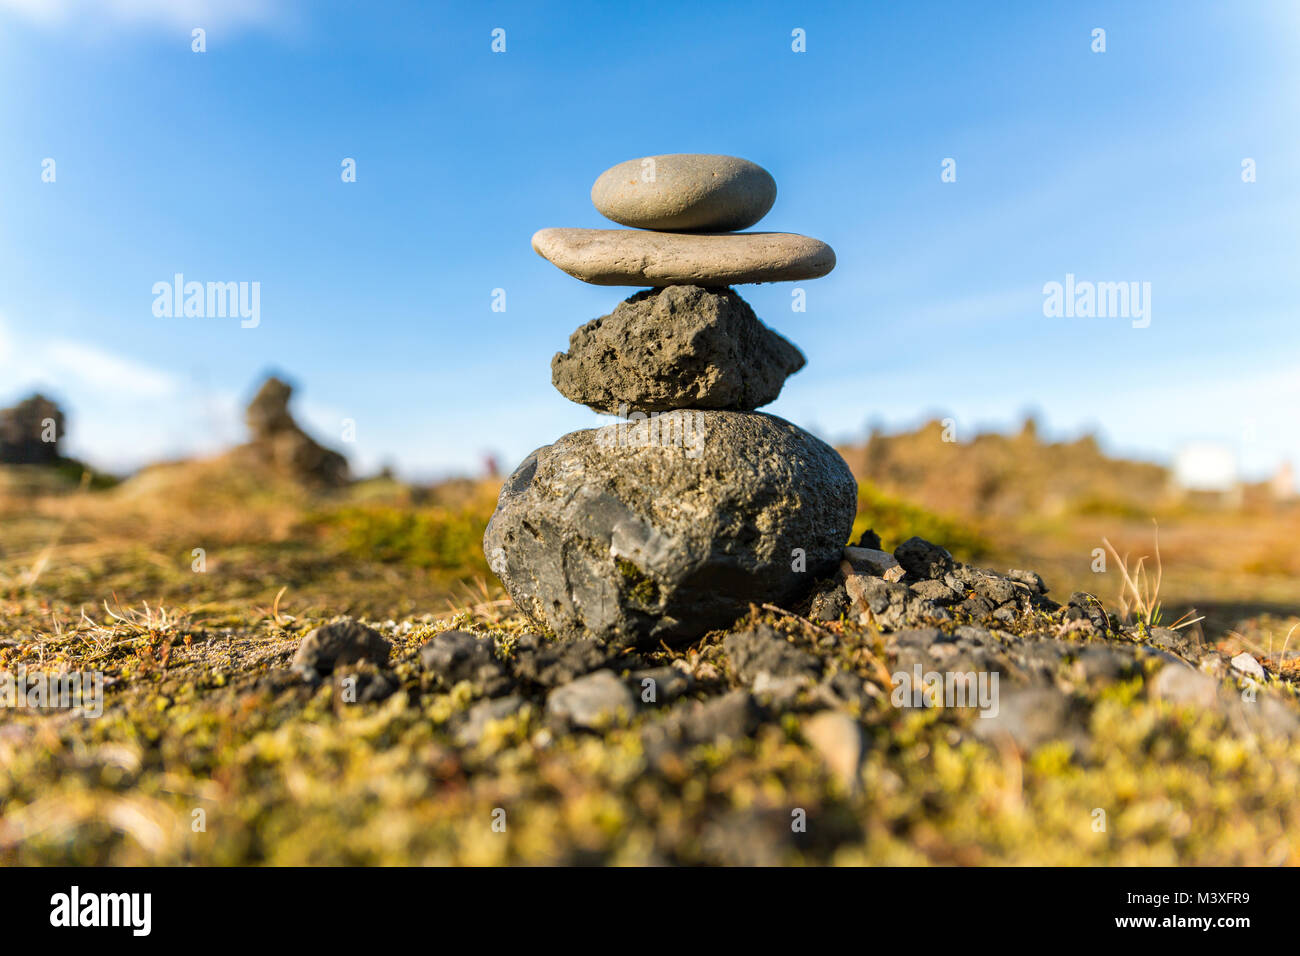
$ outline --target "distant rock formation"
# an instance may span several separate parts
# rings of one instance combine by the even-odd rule
[[[64,432],[64,415],[54,402],[40,394],[35,394],[12,407],[0,410],[0,463],[13,464],[56,464],[60,458],[58,444]]]
[[[983,519],[1011,519],[1028,513],[1045,514],[1149,515],[1155,503],[1177,501],[1170,493],[1168,470],[1157,464],[1109,457],[1092,434],[1069,441],[1046,441],[1041,420],[1031,419],[1014,434],[959,432],[954,419],[933,420],[911,432],[874,432],[866,443],[838,447],[859,482],[867,482],[883,494],[904,499],[939,514],[979,516]]]
[[[246,422],[251,432],[251,441],[239,449],[242,453],[251,455],[277,471],[304,483],[334,487],[345,485],[349,479],[348,463],[344,456],[317,443],[297,424],[287,408],[293,387],[273,375],[263,383],[246,411]]]

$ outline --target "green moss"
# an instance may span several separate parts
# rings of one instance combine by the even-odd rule
[[[856,542],[864,531],[873,530],[879,535],[885,548],[891,550],[912,536],[917,536],[929,541],[940,543],[958,559],[966,561],[977,560],[987,555],[991,549],[984,536],[961,521],[943,516],[911,503],[882,493],[869,483],[864,482],[859,485],[858,509],[850,539]]]
[[[89,490],[104,490],[114,487],[120,483],[120,479],[113,475],[96,469],[76,459],[61,457],[51,466],[55,472],[63,477],[71,484],[78,484],[85,481]]]
[[[5,532],[29,522],[30,538],[0,562],[5,599],[0,671],[28,667],[101,671],[106,679],[104,715],[94,720],[12,711],[0,715],[0,865],[109,865],[703,863],[1242,865],[1295,864],[1300,818],[1300,740],[1244,735],[1225,714],[1153,700],[1145,677],[1075,684],[1083,744],[1050,743],[1026,754],[975,739],[978,716],[954,710],[899,710],[879,695],[865,697],[856,712],[866,739],[860,791],[843,789],[801,731],[814,694],[737,740],[683,747],[656,757],[642,734],[695,701],[672,703],[596,733],[560,733],[544,718],[545,692],[521,687],[526,709],[491,726],[478,746],[461,747],[455,733],[483,693],[469,683],[441,686],[419,666],[419,646],[440,630],[455,627],[492,637],[503,660],[512,657],[517,636],[537,630],[495,590],[458,591],[482,569],[479,540],[487,506],[468,498],[438,505],[315,501],[309,522],[256,522],[257,538],[237,526],[215,543],[147,521],[123,521],[131,545],[54,552],[35,587],[26,584],[32,559],[51,539],[50,519],[17,515]],[[384,701],[345,704],[334,682],[312,687],[285,670],[304,632],[342,612],[379,626],[394,646],[388,668],[399,690]],[[851,672],[881,688],[892,664],[880,634],[849,621],[818,624],[761,612],[831,671]],[[891,546],[916,533],[970,557],[981,552],[978,537],[945,519],[865,489],[858,530],[872,523]],[[616,670],[684,664],[697,675],[692,697],[712,700],[737,686],[717,630],[688,648],[620,655]],[[643,603],[658,599],[654,583],[631,562],[620,561],[621,583]],[[1273,618],[1241,632],[1279,647],[1292,621]],[[208,572],[192,573],[188,548],[207,546]],[[809,832],[795,839],[789,825],[795,807],[807,813]],[[1057,627],[1060,622],[1027,615],[1008,629]],[[1277,678],[1259,694],[1290,694],[1295,681]],[[497,807],[508,813],[505,833],[491,828]]]
[[[454,622],[505,639],[527,625],[515,616],[495,620],[459,613],[392,636],[402,690],[384,702],[343,705],[334,686],[268,682],[269,665],[288,657],[297,637],[247,621],[230,639],[178,644],[170,666],[124,678],[128,661],[143,666],[134,647],[108,666],[118,678],[99,721],[59,721],[15,712],[7,718],[8,735],[0,739],[0,864],[427,864],[728,862],[762,851],[759,861],[858,864],[1255,864],[1295,862],[1290,835],[1299,827],[1300,743],[1238,737],[1224,717],[1146,700],[1138,679],[1094,695],[1085,750],[1052,742],[1021,758],[971,739],[972,714],[868,707],[862,718],[869,739],[860,793],[845,795],[799,732],[796,713],[765,724],[750,738],[688,748],[666,763],[652,764],[641,746],[640,724],[660,718],[656,713],[598,734],[552,734],[533,707],[493,725],[478,747],[461,749],[451,736],[457,720],[479,700],[466,682],[445,693],[425,687],[414,659],[422,638]],[[79,667],[95,645],[47,635],[46,652],[60,651]],[[230,661],[231,679],[225,689],[198,679],[217,660]],[[793,807],[806,812],[810,830],[796,840],[788,824]],[[4,668],[26,655],[21,647],[0,649]],[[861,647],[868,635],[848,631],[841,648]],[[505,833],[491,829],[497,807],[508,814]],[[203,811],[205,829],[193,830],[196,809]],[[698,653],[713,656],[717,634]]]
[[[482,549],[482,537],[490,512],[485,514],[473,509],[454,510],[438,507],[419,509],[381,504],[358,504],[318,512],[305,519],[305,526],[318,532],[344,556],[389,563],[397,563],[424,568],[486,574],[487,568]]]
[[[652,606],[657,602],[659,594],[658,585],[653,579],[646,575],[631,561],[621,558],[616,558],[616,566],[626,585],[626,592],[631,599],[644,606]]]

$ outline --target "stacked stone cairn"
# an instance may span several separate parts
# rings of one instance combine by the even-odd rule
[[[533,235],[533,249],[562,270],[590,284],[649,287],[576,330],[552,363],[552,383],[566,398],[618,417],[614,424],[572,433],[530,454],[504,485],[483,542],[488,562],[520,609],[562,638],[590,636],[614,646],[677,645],[734,622],[755,604],[797,602],[819,576],[837,569],[856,513],[857,486],[845,462],[831,447],[791,423],[754,410],[777,399],[786,378],[806,364],[798,348],[763,324],[733,285],[819,278],[834,268],[835,254],[827,244],[798,234],[738,231],[754,225],[771,209],[777,193],[773,177],[753,162],[722,155],[674,154],[627,161],[601,174],[590,193],[597,211],[630,229],[546,228]]]

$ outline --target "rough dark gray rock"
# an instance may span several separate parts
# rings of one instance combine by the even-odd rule
[[[291,664],[294,670],[310,675],[331,673],[336,667],[364,661],[369,661],[382,665],[387,663],[391,650],[391,643],[375,630],[353,620],[348,619],[327,624],[312,630],[302,640]]]
[[[843,614],[847,613],[851,604],[847,592],[842,584],[831,582],[829,586],[825,587],[814,596],[808,615],[811,620],[819,622],[830,622],[839,620]]]
[[[1085,592],[1073,592],[1067,600],[1067,608],[1064,616],[1065,622],[1080,621],[1086,621],[1099,631],[1106,632],[1110,631],[1110,623],[1103,604],[1096,596]]]
[[[611,314],[590,321],[572,333],[568,353],[557,353],[552,361],[552,383],[566,398],[602,412],[619,413],[664,411],[682,408],[751,410],[777,399],[786,378],[803,367],[806,359],[795,346],[760,322],[748,304],[732,289],[708,289],[686,285],[643,291],[620,303]]]
[[[0,463],[27,464],[53,464],[59,460],[58,444],[64,433],[64,415],[55,403],[42,395],[36,394],[9,408],[0,409]]]
[[[940,580],[925,580],[914,583],[909,587],[916,594],[939,605],[948,605],[957,603],[962,599],[962,595]]]
[[[996,608],[1013,601],[1017,598],[1017,587],[1011,580],[980,569],[970,568],[962,568],[967,586],[986,599]]]
[[[464,631],[452,630],[440,633],[426,642],[420,649],[419,656],[423,669],[437,675],[444,684],[450,686],[462,681],[469,681],[482,686],[491,696],[508,691],[510,683],[493,651],[494,643],[490,637],[483,637]]]
[[[854,574],[846,577],[845,586],[852,603],[852,610],[859,614],[868,614],[875,625],[883,628],[896,629],[922,621],[946,621],[951,619],[949,612],[932,601],[915,592],[905,584],[865,575]]]
[[[897,547],[894,553],[895,558],[911,577],[917,580],[930,579],[940,579],[955,567],[955,562],[950,553],[941,547],[918,537],[912,537]]]
[[[1048,588],[1041,576],[1036,572],[1030,570],[1010,569],[1006,575],[1008,579],[1022,583],[1028,586],[1032,592],[1042,596],[1048,593]]]
[[[751,630],[729,635],[724,641],[724,649],[738,678],[746,685],[753,685],[762,674],[775,678],[802,677],[814,680],[821,674],[822,664],[819,659],[791,644],[785,635],[769,625],[761,623]]]
[[[1019,612],[1034,609],[1050,613],[1059,609],[1059,605],[1046,597],[1047,586],[1035,571],[1014,570],[1002,575],[988,569],[955,563],[950,569],[934,578],[957,594],[958,610],[977,618],[991,615],[997,620],[1010,623]],[[950,603],[938,588],[924,581],[910,582],[913,590],[940,604]],[[1077,616],[1084,617],[1081,610]]]
[[[898,581],[906,574],[905,570],[890,553],[876,549],[850,546],[844,549],[845,561],[855,573],[866,574],[892,581]]]
[[[610,653],[594,640],[582,639],[557,643],[546,643],[536,635],[528,634],[521,637],[515,645],[513,665],[515,675],[519,680],[545,688],[553,688],[570,682],[580,676],[603,666],[610,661]]]
[[[1009,737],[1022,750],[1028,752],[1051,740],[1065,740],[1079,750],[1087,745],[1087,717],[1075,700],[1050,687],[1030,687],[1004,690],[999,696],[997,713],[989,717],[974,719],[972,728],[976,736],[991,741]]]
[[[339,684],[341,692],[352,694],[352,702],[361,703],[379,702],[387,699],[400,688],[400,683],[392,673],[377,669],[357,669],[352,673],[348,673],[344,677],[345,672],[354,670],[350,667],[338,667],[334,673],[334,680]],[[343,691],[343,681],[350,679],[355,681],[350,691]],[[345,695],[344,700],[349,700]]]
[[[993,613],[994,607],[989,601],[982,597],[976,596],[967,599],[956,605],[956,610],[974,619],[989,617]]]
[[[705,702],[691,702],[675,715],[667,730],[688,744],[714,743],[741,738],[752,734],[762,721],[763,711],[747,691],[735,690]]]
[[[883,544],[879,535],[872,529],[868,529],[862,533],[859,539],[854,545],[857,547],[874,550],[883,550]]]
[[[890,636],[890,643],[897,646],[912,647],[922,649],[928,649],[937,643],[952,642],[956,640],[955,635],[950,635],[936,628],[930,627],[928,628],[912,628],[899,630]]]
[[[509,717],[521,710],[525,705],[523,698],[514,694],[493,700],[481,701],[470,708],[454,731],[457,742],[464,746],[473,746],[481,741],[488,727],[492,723]]]
[[[1126,654],[1123,650],[1101,645],[1086,645],[1078,651],[1076,659],[1077,669],[1086,680],[1114,681],[1123,678],[1134,669],[1134,660],[1132,654]]]
[[[618,720],[631,717],[636,712],[636,701],[626,684],[609,670],[600,670],[574,680],[551,691],[546,702],[548,715],[566,721],[572,726],[590,729],[598,729]]]
[[[685,642],[737,619],[754,603],[798,601],[818,577],[837,566],[857,508],[857,485],[844,460],[829,446],[788,422],[762,413],[695,411],[702,427],[698,443],[674,442],[669,435],[651,443],[622,433],[623,424],[573,433],[531,454],[505,484],[483,540],[486,557],[518,607],[562,637],[590,636],[617,646]]]
[[[666,703],[675,700],[691,690],[695,683],[691,675],[673,666],[663,666],[633,672],[628,676],[632,689],[642,704],[647,706]]]
[[[869,698],[865,682],[857,675],[851,672],[841,671],[836,673],[828,680],[826,685],[835,698],[844,703],[856,703],[860,705],[866,702]]]

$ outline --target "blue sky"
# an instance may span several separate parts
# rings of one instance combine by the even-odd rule
[[[1231,446],[1249,475],[1300,457],[1300,126],[1300,6],[1292,2],[1092,4],[543,4],[311,3],[294,0],[0,0],[0,403],[42,387],[69,410],[69,450],[119,470],[168,455],[208,451],[240,438],[239,409],[266,370],[283,370],[299,385],[298,412],[321,439],[346,451],[363,471],[389,461],[411,477],[477,470],[488,451],[509,468],[532,448],[600,420],[550,387],[549,362],[573,329],[634,291],[585,286],[533,254],[528,239],[542,226],[608,226],[589,203],[589,187],[602,170],[624,159],[667,152],[722,152],[753,159],[775,175],[780,195],[762,227],[824,238],[839,255],[832,275],[806,284],[807,312],[792,313],[790,283],[742,288],[761,318],[801,346],[810,361],[769,409],[833,440],[949,415],[963,438],[984,427],[1013,428],[1029,408],[1062,438],[1095,428],[1113,450],[1165,459],[1188,441]],[[1126,318],[1044,317],[1043,286],[1070,273],[1082,280],[1150,282],[1151,326],[1136,330]],[[156,318],[152,286],[180,272],[189,280],[260,282],[260,325],[242,329],[238,318]],[[191,52],[192,28],[205,28],[207,53]],[[340,181],[343,158],[357,160],[357,182]],[[356,444],[340,443],[343,418],[355,420]],[[506,289],[506,313],[490,311],[494,288]],[[506,53],[489,49],[495,27],[506,29]],[[807,52],[791,51],[793,28],[806,30]],[[941,182],[941,162],[955,159],[957,182]],[[1242,159],[1256,161],[1257,182],[1242,182]],[[43,159],[55,159],[56,182],[41,182]],[[1095,27],[1106,29],[1106,52],[1091,51]]]

